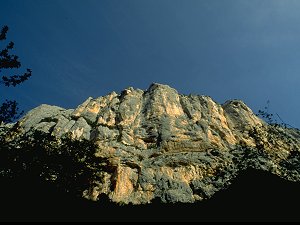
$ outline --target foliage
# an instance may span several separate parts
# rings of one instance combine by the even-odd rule
[[[294,127],[289,124],[285,123],[281,117],[280,117],[278,113],[276,113],[277,118],[281,121],[279,122],[278,123],[277,119],[275,119],[273,113],[269,113],[269,108],[270,102],[268,99],[267,104],[264,108],[264,110],[258,110],[258,112],[257,116],[259,116],[265,120],[268,124],[273,126],[276,127],[280,127],[278,126],[285,128],[289,127],[294,128],[296,127]]]
[[[13,178],[28,175],[34,176],[37,178],[42,177],[47,180],[54,183],[67,192],[75,192],[76,195],[81,195],[83,190],[90,187],[92,179],[101,168],[102,164],[101,160],[94,155],[96,147],[95,144],[87,140],[74,140],[68,135],[60,139],[58,139],[50,134],[39,131],[35,131],[24,135],[17,136],[19,127],[17,123],[12,129],[2,130],[2,135],[0,135],[0,175]]]
[[[10,53],[11,50],[13,50],[14,44],[13,42],[9,42],[4,48],[5,49],[0,50],[0,74],[3,73],[3,70],[12,69],[18,69],[22,66],[18,56]],[[18,111],[17,102],[13,100],[5,100],[0,107],[0,124],[3,122],[8,123],[13,121],[23,114],[23,111],[19,113]],[[32,74],[31,69],[26,69],[25,73],[21,75],[8,75],[8,74],[0,76],[0,84],[8,87],[12,86],[14,87],[20,84],[29,79]],[[9,29],[8,26],[4,26],[0,33],[0,41],[6,40],[6,36]]]
[[[0,124],[3,120],[3,122],[10,122],[15,121],[13,120],[20,118],[18,117],[24,113],[24,111],[20,111],[22,112],[18,113],[19,109],[17,105],[19,104],[14,100],[13,101],[9,100],[5,100],[5,101],[0,107]]]

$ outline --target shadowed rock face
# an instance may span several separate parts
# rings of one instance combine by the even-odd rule
[[[105,194],[114,202],[139,204],[148,203],[157,198],[164,202],[193,202],[209,198],[218,190],[226,188],[240,171],[250,167],[267,171],[293,181],[299,181],[300,177],[297,165],[300,142],[300,134],[298,130],[272,126],[268,125],[259,118],[240,100],[232,100],[220,105],[207,96],[197,95],[182,96],[174,89],[166,85],[154,83],[145,91],[129,87],[119,94],[113,92],[107,95],[94,99],[90,97],[75,109],[64,109],[56,106],[42,105],[32,110],[20,120],[21,132],[25,134],[37,130],[52,134],[58,138],[71,133],[72,139],[85,139],[97,144],[94,154],[97,158],[105,160],[107,169],[96,171],[98,177],[91,181],[88,189],[82,190],[82,197],[95,201],[99,200],[100,195]]]

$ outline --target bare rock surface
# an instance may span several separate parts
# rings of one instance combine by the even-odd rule
[[[183,95],[167,85],[154,83],[146,90],[135,89],[131,87],[126,89],[119,94],[113,92],[105,96],[94,98],[90,97],[75,109],[64,109],[56,106],[42,105],[30,111],[19,121],[20,133],[25,134],[38,130],[49,134],[59,139],[66,135],[70,135],[73,140],[85,140],[96,144],[93,154],[100,161],[106,163],[98,170],[94,168],[96,176],[89,181],[88,188],[81,190],[82,197],[95,201],[99,200],[102,194],[106,195],[114,202],[125,204],[146,204],[157,198],[164,202],[180,202],[191,203],[209,198],[218,191],[227,187],[240,171],[250,167],[270,172],[288,180],[296,181],[300,180],[299,158],[300,134],[299,130],[295,129],[271,126],[256,116],[248,106],[240,100],[230,100],[221,105],[209,97],[201,95]]]

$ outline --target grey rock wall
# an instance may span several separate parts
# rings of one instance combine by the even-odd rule
[[[112,168],[107,171],[99,171],[99,178],[92,181],[89,188],[82,191],[82,197],[96,201],[101,194],[106,194],[113,202],[140,204],[149,203],[155,198],[160,198],[162,202],[192,202],[210,198],[215,192],[228,186],[240,170],[251,167],[268,171],[290,180],[299,181],[300,177],[297,169],[287,169],[286,165],[295,161],[295,157],[290,157],[291,153],[299,151],[300,143],[300,130],[271,127],[259,118],[241,100],[230,100],[221,105],[208,96],[198,95],[181,95],[174,89],[166,85],[154,83],[145,91],[130,87],[118,94],[114,92],[98,98],[90,97],[75,109],[64,109],[56,106],[42,105],[30,111],[20,120],[21,132],[26,133],[38,130],[51,134],[59,138],[69,134],[74,139],[85,139],[97,144],[95,151],[95,156],[108,162],[107,167]]]

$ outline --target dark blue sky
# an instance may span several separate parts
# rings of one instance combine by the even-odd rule
[[[101,96],[113,91],[119,92],[126,87],[132,86],[136,88],[145,89],[153,82],[168,84],[184,94],[202,94],[210,96],[220,104],[229,99],[241,99],[256,112],[266,105],[267,100],[270,100],[270,111],[277,113],[288,123],[300,128],[300,12],[300,1],[296,0],[117,0],[38,0],[14,0],[8,1],[0,0],[0,25],[9,25],[8,40],[15,41],[15,53],[20,56],[24,71],[27,67],[33,70],[33,78],[16,88],[0,88],[1,96],[18,100],[21,108],[26,111],[43,103],[57,105],[66,108],[73,108],[90,96],[95,97]],[[5,45],[1,42],[0,47]]]

